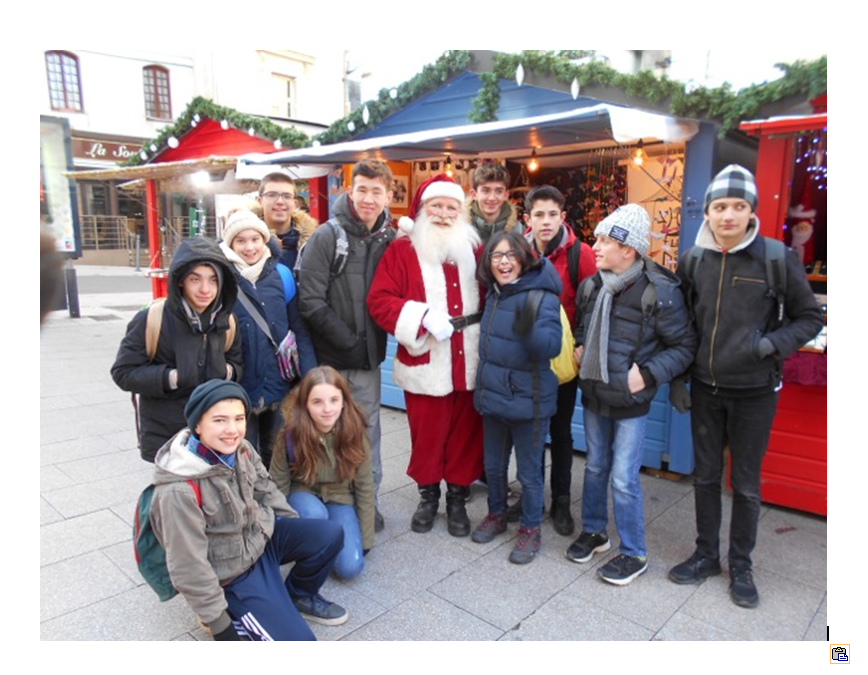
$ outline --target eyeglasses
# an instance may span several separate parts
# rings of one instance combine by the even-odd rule
[[[444,214],[453,217],[457,216],[460,212],[460,207],[452,205],[429,204],[425,207],[434,214],[442,215]]]
[[[496,264],[500,264],[505,259],[511,262],[515,262],[518,257],[515,251],[509,251],[507,252],[494,252],[490,253],[490,260]]]
[[[275,201],[279,198],[286,202],[294,200],[296,198],[295,194],[291,193],[281,192],[269,191],[262,194],[261,196],[265,199],[269,201]]]

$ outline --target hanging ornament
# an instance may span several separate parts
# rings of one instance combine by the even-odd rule
[[[157,147],[156,144],[152,143],[150,145],[150,149],[152,152],[156,152],[157,151]]]
[[[140,158],[143,160],[147,160],[148,157],[146,152],[143,149],[139,154]]]
[[[255,130],[252,126],[248,129],[248,133],[250,136],[254,136],[255,134]]]
[[[522,86],[525,76],[525,72],[522,64],[520,62],[516,69],[516,74],[515,78],[518,86]]]
[[[229,124],[227,120],[225,119],[223,119],[220,124],[222,129],[225,130],[227,130],[229,128]]]
[[[191,122],[191,126],[194,127],[198,126],[197,125],[197,121],[196,120],[192,120]]]
[[[575,101],[577,99],[580,91],[580,85],[577,79],[578,78],[574,78],[571,85],[571,91],[572,97]]]
[[[173,149],[178,147],[179,143],[178,139],[174,136],[170,136],[167,141],[168,146]]]
[[[275,148],[275,149],[279,149],[282,147],[282,143],[280,139],[276,139],[273,144]]]
[[[195,113],[193,117],[193,120],[197,123],[202,119],[198,113]]]
[[[320,147],[321,144],[319,140],[314,140],[312,144],[312,147]]]
[[[351,132],[353,132],[355,129],[355,124],[352,120],[350,121],[349,121],[347,125],[347,129]]]
[[[363,123],[366,125],[368,124],[370,117],[370,115],[369,110],[367,105],[365,105],[363,109],[362,116]]]
[[[398,95],[398,91],[396,88],[392,88],[389,93],[391,99],[395,100],[396,99]]]

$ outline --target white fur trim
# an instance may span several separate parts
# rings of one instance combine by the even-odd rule
[[[415,221],[407,216],[401,216],[398,222],[398,226],[400,230],[408,234],[412,232],[415,226]]]
[[[419,330],[422,324],[422,319],[429,308],[428,304],[415,301],[407,301],[403,306],[396,322],[394,334],[397,341],[406,348],[411,355],[418,356],[426,352],[430,347],[428,343],[428,333],[423,331],[420,337]]]
[[[429,184],[423,193],[420,202],[424,202],[435,197],[444,197],[454,199],[463,206],[465,198],[463,188],[458,184],[452,181],[438,180]]]

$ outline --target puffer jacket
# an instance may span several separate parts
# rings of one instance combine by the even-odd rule
[[[325,223],[314,231],[307,243],[297,272],[299,284],[299,309],[308,326],[319,364],[332,366],[337,369],[376,369],[385,358],[386,334],[372,319],[367,309],[366,299],[378,264],[389,243],[395,239],[395,233],[388,210],[384,210],[371,232],[357,217],[346,192],[337,199],[334,208],[334,217],[346,231],[349,241],[348,257],[343,272],[331,280],[331,268],[335,253],[335,231]]]
[[[190,395],[196,386],[210,379],[225,379],[227,362],[232,368],[232,378],[239,382],[243,375],[242,334],[237,329],[230,350],[225,350],[230,315],[237,297],[237,286],[232,267],[214,241],[198,236],[183,242],[172,259],[167,280],[167,296],[156,353],[152,362],[147,358],[146,347],[147,308],[141,311],[130,321],[111,370],[112,377],[119,388],[139,395],[140,452],[144,460],[153,461],[157,450],[187,425],[183,410]],[[217,299],[203,315],[203,331],[188,317],[183,306],[180,284],[182,275],[192,266],[200,262],[221,269],[222,283]],[[172,369],[178,369],[177,389],[170,389],[169,374]]]
[[[299,208],[291,213],[290,227],[284,234],[273,233],[280,243],[280,249],[279,260],[289,269],[294,271],[299,249],[304,245],[318,225],[317,221],[307,213]]]
[[[608,352],[608,382],[579,378],[583,406],[598,414],[618,419],[637,417],[648,413],[651,402],[660,387],[687,370],[696,352],[697,339],[677,277],[670,271],[647,258],[643,258],[644,272],[637,281],[613,298],[610,318]],[[602,282],[599,273],[581,283],[578,293],[575,336],[577,346],[583,344]],[[644,389],[631,395],[627,382],[628,373],[635,362],[647,383]],[[656,291],[656,303],[649,313],[643,307],[642,297],[648,284],[653,284]],[[593,289],[585,304],[585,284],[591,284]]]
[[[693,311],[699,336],[699,348],[690,373],[692,377],[712,386],[736,389],[774,389],[781,381],[782,361],[815,336],[822,328],[821,312],[795,252],[788,249],[785,260],[787,279],[784,303],[785,320],[781,326],[776,320],[777,303],[772,289],[768,286],[765,258],[765,238],[757,234],[757,227],[752,224],[742,244],[728,252],[721,251],[714,241],[707,224],[703,223],[697,236],[697,246],[704,248],[702,260],[696,267],[693,280],[687,279],[686,265],[679,264],[678,273],[684,284],[685,291],[693,297]],[[764,358],[760,356],[759,342],[765,336],[775,346],[775,353]],[[686,251],[679,260],[683,263],[687,255]]]
[[[514,421],[550,418],[556,412],[558,383],[549,361],[560,352],[562,336],[559,297],[561,285],[557,272],[548,260],[542,259],[538,267],[530,270],[513,283],[502,287],[497,284],[488,292],[481,324],[477,378],[473,404],[481,414]],[[545,291],[530,333],[522,338],[517,335],[515,329],[517,314],[527,312],[528,292],[536,288]],[[538,405],[534,404],[534,379],[538,379]]]
[[[272,238],[267,243],[272,256],[267,259],[255,286],[241,274],[233,264],[233,269],[240,292],[244,294],[254,306],[262,308],[264,317],[271,330],[272,339],[278,344],[283,340],[290,328],[295,332],[302,376],[316,365],[316,358],[307,328],[299,313],[296,287],[291,273],[287,269],[291,299],[287,304],[282,276],[278,270],[280,249],[276,240]],[[247,392],[254,411],[281,401],[289,391],[291,385],[282,378],[274,348],[262,330],[241,302],[236,302],[233,310],[242,336],[244,374],[240,382]]]
[[[184,596],[191,608],[215,634],[229,627],[228,607],[222,588],[249,569],[260,557],[274,530],[275,517],[299,517],[273,482],[252,445],[244,440],[237,452],[234,470],[222,464],[212,465],[188,450],[186,444],[190,436],[190,429],[184,429],[159,450],[155,460],[154,484],[155,488],[151,509],[151,522],[158,540],[166,550],[166,560],[172,584]],[[201,495],[201,508],[190,485],[189,480],[197,482]]]
[[[363,549],[370,550],[374,545],[374,529],[375,497],[370,446],[366,433],[363,437],[365,460],[357,468],[354,477],[350,480],[337,480],[337,465],[333,446],[334,432],[322,436],[323,455],[318,467],[316,482],[312,485],[306,484],[293,475],[287,451],[275,451],[270,468],[270,472],[278,489],[287,496],[292,492],[308,492],[314,494],[323,502],[353,506],[355,510],[362,536]]]

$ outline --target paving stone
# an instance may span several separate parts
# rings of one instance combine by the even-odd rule
[[[129,541],[131,537],[130,527],[111,512],[104,510],[46,525],[40,528],[40,564],[44,566],[124,541]]]
[[[87,606],[134,587],[130,579],[110,560],[99,550],[42,567],[40,571],[40,618],[43,622],[79,608]]]

